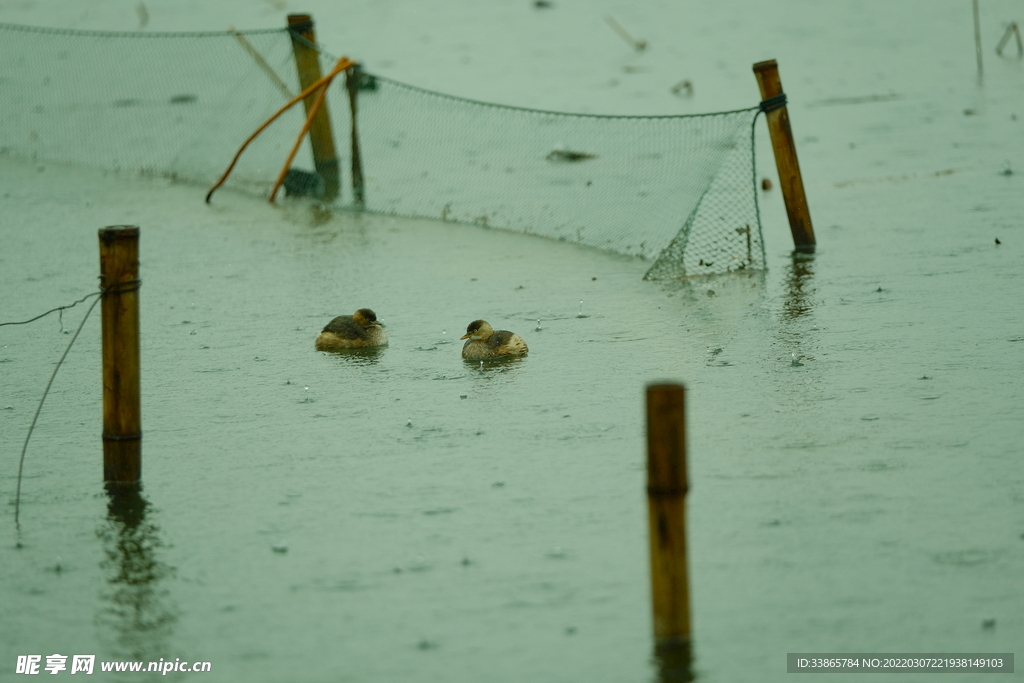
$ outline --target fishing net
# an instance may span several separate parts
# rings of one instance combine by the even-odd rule
[[[545,112],[477,102],[419,89],[353,68],[329,87],[325,103],[336,150],[336,177],[324,183],[323,159],[315,159],[308,141],[301,146],[284,187],[292,193],[312,194],[335,206],[403,216],[427,217],[528,233],[653,260],[647,277],[663,279],[764,267],[764,251],[754,183],[753,122],[759,108],[712,114],[677,116],[603,116]],[[42,29],[0,24],[0,154],[169,177],[210,187],[221,174],[247,136],[301,90],[294,45],[305,41],[286,30],[176,34],[85,32]],[[240,191],[268,194],[307,116],[297,105],[262,133],[242,155],[226,184]],[[326,74],[336,59],[308,43]]]

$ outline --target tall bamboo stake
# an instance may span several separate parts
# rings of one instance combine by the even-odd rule
[[[655,648],[664,672],[667,664],[670,669],[688,668],[691,642],[690,604],[686,553],[685,498],[688,488],[686,461],[685,390],[682,384],[651,384],[646,391],[648,453],[647,457],[650,560]]]
[[[111,226],[99,230],[100,270],[100,286],[103,291],[102,300],[103,427],[104,479],[108,484],[137,484],[141,479],[141,449],[140,378],[138,246],[139,228],[135,226]]]
[[[327,106],[325,101],[313,118],[309,133],[316,172],[323,178],[325,198],[329,200],[336,198],[340,190],[340,169]],[[305,90],[309,85],[321,78],[319,53],[309,45],[315,42],[314,24],[310,15],[302,14],[292,14],[287,17],[289,29],[293,37],[292,43],[301,90]],[[303,99],[307,115],[313,110],[317,97],[315,92]]]
[[[795,246],[797,251],[813,252],[816,243],[801,175],[787,109],[784,103],[766,112],[766,119],[772,143],[781,188]],[[784,96],[776,60],[754,63],[753,68],[764,101]]]

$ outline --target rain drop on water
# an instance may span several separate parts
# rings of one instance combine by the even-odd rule
[[[583,300],[580,300],[579,305],[579,311],[577,316],[575,317],[580,318],[586,317],[583,314]]]
[[[539,319],[537,319],[537,324],[535,330],[536,331],[541,331],[541,320]]]

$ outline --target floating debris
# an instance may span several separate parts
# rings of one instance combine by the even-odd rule
[[[587,153],[563,149],[555,149],[546,156],[546,160],[553,161],[577,162],[589,159],[596,158],[596,155]]]
[[[692,97],[694,91],[692,82],[687,79],[678,83],[671,88],[672,94],[679,96]]]
[[[810,102],[805,105],[808,109],[820,106],[849,105],[854,104],[892,101],[901,99],[901,95],[893,93],[862,96],[829,98]]]
[[[619,35],[625,41],[638,52],[642,52],[648,47],[648,43],[644,40],[639,40],[635,39],[612,17],[609,15],[605,17],[606,21]]]
[[[997,45],[996,52],[997,56],[1002,56],[1002,51],[1012,35],[1016,38],[1017,54],[1018,59],[1024,58],[1024,46],[1018,26],[1016,22],[1011,22],[1008,26],[1003,36]]]
[[[772,181],[767,177],[762,179],[761,185],[762,191],[767,191],[772,189],[773,185]]]

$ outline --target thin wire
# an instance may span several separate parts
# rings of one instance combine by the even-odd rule
[[[102,297],[97,297],[86,313],[55,368],[47,384],[32,421],[20,455],[17,482],[15,505],[15,526],[19,529],[20,495],[23,467],[28,444],[45,400],[54,381],[56,375],[96,304],[100,301]],[[89,295],[103,294],[103,291]]]
[[[758,224],[759,238],[761,249],[761,262],[766,270],[767,266],[766,248],[764,243],[763,230],[759,201],[757,182],[756,128],[757,118],[764,112],[762,108],[755,114],[751,124],[751,163],[752,185],[756,219]]]
[[[61,306],[53,309],[26,321],[0,323],[0,326],[11,325],[19,325],[31,323],[51,313],[64,310],[69,309],[91,297],[100,295],[103,292],[93,292],[78,300],[71,304],[65,306]]]

